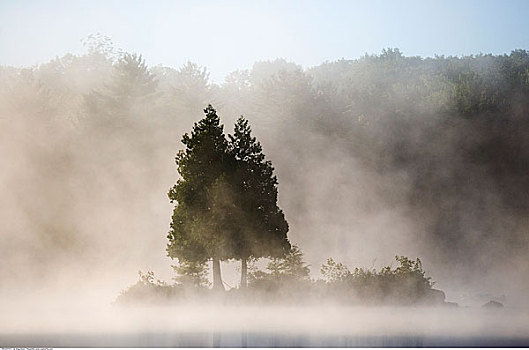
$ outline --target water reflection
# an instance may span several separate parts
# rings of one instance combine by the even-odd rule
[[[218,332],[208,333],[204,332],[188,333],[121,333],[87,334],[5,334],[0,336],[0,346],[27,347],[169,347],[300,347],[529,347],[529,336],[525,337],[473,336],[434,336],[412,335],[401,336],[389,335],[320,335],[312,333],[256,333],[243,331],[245,332]]]

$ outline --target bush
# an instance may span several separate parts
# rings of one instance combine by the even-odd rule
[[[139,270],[139,281],[120,293],[116,300],[116,304],[150,303],[165,303],[169,301],[181,298],[184,294],[184,289],[182,285],[168,285],[165,281],[155,280],[154,274],[151,270],[144,274]]]
[[[250,264],[248,278],[248,289],[230,291],[221,295],[209,291],[206,276],[207,270],[205,264],[188,263],[182,262],[174,267],[178,275],[175,279],[177,283],[170,285],[155,278],[154,273],[150,271],[145,274],[140,271],[138,282],[121,293],[116,302],[121,304],[142,303],[161,303],[213,299],[217,302],[229,303],[250,302],[277,302],[300,303],[309,301],[328,302],[343,304],[381,305],[385,304],[402,305],[437,305],[444,304],[445,296],[443,292],[432,288],[434,284],[424,271],[420,259],[412,260],[404,256],[395,256],[398,266],[393,270],[389,265],[378,270],[355,267],[352,273],[347,266],[330,258],[321,266],[322,279],[316,281],[310,280],[310,268],[303,260],[303,256],[298,247],[294,246],[284,258],[271,258],[264,271],[259,270]]]
[[[419,258],[412,260],[403,256],[395,256],[399,266],[393,270],[390,266],[383,267],[379,272],[374,269],[355,268],[352,273],[343,263],[337,263],[331,258],[323,265],[321,270],[325,284],[320,284],[320,289],[324,289],[323,293],[328,297],[342,301],[352,301],[370,304],[413,304],[430,302],[434,299],[438,301],[439,297],[434,297],[431,278],[426,276]]]
[[[249,297],[259,300],[290,300],[294,299],[301,300],[307,296],[311,286],[309,266],[303,260],[303,254],[297,246],[293,245],[287,255],[281,258],[272,258],[266,268],[267,272],[258,270],[251,271],[248,276],[248,293]]]
[[[323,276],[325,282],[330,283],[342,282],[343,281],[351,276],[351,272],[349,270],[344,264],[335,262],[332,258],[328,258],[326,263],[322,265],[322,267],[320,271]]]

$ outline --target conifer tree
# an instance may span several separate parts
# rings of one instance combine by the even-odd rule
[[[91,122],[102,127],[119,127],[130,126],[131,122],[140,120],[151,112],[152,104],[158,82],[150,71],[141,55],[125,53],[113,66],[110,80],[103,89],[94,90],[85,97],[88,112],[93,120]]]
[[[211,259],[213,268],[213,289],[223,290],[220,267],[220,261],[231,257],[227,248],[227,232],[217,225],[213,202],[219,182],[231,165],[227,152],[227,143],[219,117],[210,104],[204,111],[207,116],[194,125],[191,135],[185,134],[181,141],[187,148],[177,153],[176,162],[181,178],[170,190],[168,195],[171,202],[177,202],[173,214],[168,237],[169,241],[167,251],[170,257],[195,262],[201,262]]]
[[[230,179],[233,190],[236,194],[238,209],[237,213],[239,226],[230,231],[232,237],[231,241],[234,257],[241,260],[241,289],[247,286],[247,260],[251,257],[255,258],[266,257],[280,257],[285,255],[291,247],[287,238],[288,224],[281,209],[277,206],[277,178],[273,173],[274,169],[270,161],[266,161],[260,144],[251,134],[251,129],[246,118],[240,117],[237,121],[234,128],[234,134],[229,136],[230,141],[228,151],[235,162]]]
[[[214,109],[208,105],[205,118],[196,123],[190,136],[185,134],[182,141],[187,148],[178,154],[176,160],[181,178],[169,193],[169,199],[178,203],[174,211],[169,234],[168,253],[170,257],[199,263],[211,258],[213,262],[213,287],[221,290],[220,260],[239,258],[242,262],[241,287],[247,286],[247,260],[252,257],[282,257],[291,249],[287,238],[288,226],[282,211],[277,205],[277,179],[270,161],[266,161],[260,144],[252,135],[248,121],[241,117],[235,125],[234,134],[229,136],[230,142],[225,139],[222,126]]]

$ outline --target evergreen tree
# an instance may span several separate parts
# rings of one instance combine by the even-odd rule
[[[276,277],[280,276],[284,276],[288,279],[295,280],[308,280],[310,277],[310,269],[306,264],[303,259],[303,254],[299,248],[294,244],[284,257],[280,258],[275,258],[271,260],[267,267],[271,272],[272,276]]]
[[[267,289],[274,285],[277,286],[281,286],[294,285],[300,282],[305,282],[310,281],[310,269],[303,259],[303,254],[297,245],[292,245],[290,249],[281,257],[272,257],[266,267],[267,272],[258,270],[251,273],[250,278],[252,283],[255,287]]]
[[[199,263],[212,258],[213,272],[213,289],[224,289],[221,281],[220,260],[231,258],[226,246],[228,240],[226,232],[215,220],[218,215],[215,211],[214,201],[218,186],[231,163],[227,154],[227,143],[219,117],[210,104],[204,111],[207,116],[194,125],[191,135],[185,134],[181,141],[187,148],[177,154],[176,161],[181,178],[170,190],[168,194],[171,203],[177,201],[173,214],[167,250],[169,257]]]
[[[152,109],[152,100],[156,91],[157,83],[155,77],[149,70],[144,60],[141,55],[126,53],[113,65],[111,79],[104,89],[95,90],[86,96],[86,102],[89,114],[95,123],[101,127],[112,128],[130,126],[131,122],[140,120],[146,116]]]
[[[287,238],[288,224],[281,209],[277,206],[277,178],[273,173],[274,169],[270,161],[265,161],[265,156],[262,152],[262,147],[251,134],[251,129],[246,118],[240,117],[235,124],[233,135],[229,135],[230,140],[229,147],[230,158],[235,159],[235,165],[230,180],[236,194],[238,209],[237,213],[239,226],[231,230],[232,237],[231,241],[234,257],[241,260],[241,288],[247,287],[247,260],[251,257],[255,258],[266,257],[280,257],[285,255],[291,248]]]
[[[188,261],[184,260],[180,260],[177,265],[172,266],[177,275],[174,279],[176,282],[186,286],[200,287],[204,287],[208,285],[208,278],[207,280],[208,271],[207,266],[205,262]]]

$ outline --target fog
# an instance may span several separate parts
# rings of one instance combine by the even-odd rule
[[[100,346],[157,347],[166,346],[205,347],[226,346],[230,347],[253,346],[339,346],[343,347],[360,346],[403,346],[407,347],[460,346],[522,346],[527,343],[527,313],[519,310],[502,310],[498,313],[480,309],[412,308],[380,308],[321,306],[280,306],[265,308],[253,306],[239,307],[206,304],[168,305],[160,308],[146,307],[123,309],[92,307],[72,308],[63,304],[63,308],[55,308],[54,312],[47,312],[44,306],[18,308],[11,318],[9,324],[3,327],[3,341],[12,345],[37,346]],[[30,311],[34,318],[20,317]]]
[[[232,72],[223,83],[211,84],[207,69],[190,62],[181,67],[147,66],[139,54],[124,53],[102,36],[93,36],[87,39],[85,54],[68,54],[41,65],[19,68],[0,66],[0,156],[2,160],[0,209],[1,231],[0,289],[3,333],[52,333],[117,331],[169,331],[238,330],[274,332],[278,330],[365,335],[406,333],[448,335],[459,334],[515,337],[526,335],[527,298],[529,267],[526,251],[529,247],[527,194],[529,162],[527,104],[529,57],[525,51],[515,51],[511,55],[437,58],[407,57],[392,49],[371,56],[326,63],[307,69],[282,59],[256,62],[251,69]],[[228,134],[240,114],[247,118],[268,159],[272,161],[279,181],[279,203],[290,225],[289,240],[300,247],[315,279],[323,262],[330,256],[352,267],[380,267],[392,264],[395,254],[421,258],[427,272],[452,301],[471,309],[387,309],[324,307],[251,309],[213,305],[170,306],[166,309],[128,310],[111,306],[120,292],[137,281],[137,270],[151,270],[167,282],[172,280],[171,260],[166,256],[167,235],[173,207],[166,194],[178,178],[174,160],[182,135],[190,130],[210,102],[217,110]],[[239,282],[235,262],[222,262],[224,280],[233,287]],[[500,298],[506,308],[495,313],[475,308],[490,300]]]

